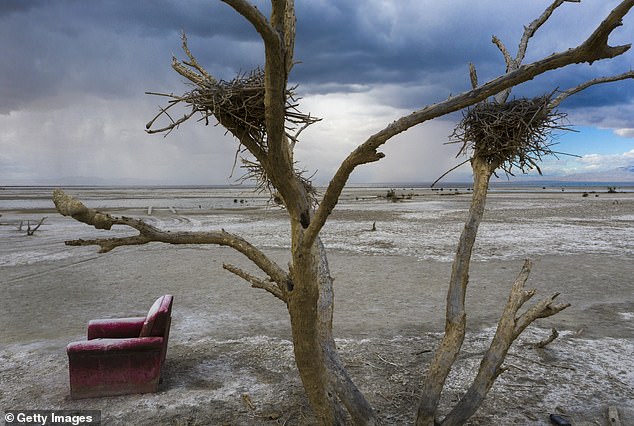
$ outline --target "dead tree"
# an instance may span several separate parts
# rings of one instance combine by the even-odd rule
[[[34,235],[34,234],[40,227],[46,219],[46,217],[43,217],[37,224],[34,228],[31,228],[30,223],[31,222],[27,222],[27,235],[30,236]]]
[[[37,224],[34,228],[31,228],[31,225],[30,220],[27,220],[27,224],[26,235],[29,236],[33,236],[34,234],[40,227],[47,218],[48,217],[43,217]],[[18,231],[22,231],[23,226],[25,221],[21,220],[18,226]]]
[[[147,126],[149,132],[168,133],[194,116],[200,116],[206,122],[213,118],[231,133],[251,156],[245,164],[249,174],[270,190],[286,208],[291,226],[291,259],[288,269],[283,268],[241,237],[222,231],[198,232],[167,232],[134,218],[116,217],[93,210],[57,189],[53,196],[58,212],[101,229],[109,229],[114,225],[126,225],[139,231],[137,236],[68,241],[69,245],[99,245],[104,252],[123,245],[136,245],[156,241],[173,244],[215,244],[229,246],[242,253],[263,271],[264,276],[254,276],[233,265],[223,266],[255,287],[264,289],[285,303],[289,313],[296,364],[313,411],[320,424],[329,425],[351,423],[362,425],[379,424],[379,419],[369,403],[350,378],[337,353],[332,330],[334,292],[325,251],[319,236],[352,172],[359,166],[381,160],[385,155],[378,150],[394,136],[426,121],[471,107],[470,113],[478,115],[488,108],[500,110],[517,106],[519,111],[533,108],[546,116],[544,123],[556,124],[554,108],[568,96],[594,84],[632,77],[631,73],[594,80],[576,88],[520,105],[508,100],[511,88],[548,71],[579,63],[590,63],[619,56],[629,49],[630,45],[610,46],[607,39],[634,5],[634,0],[621,1],[582,44],[528,64],[523,64],[528,41],[557,8],[569,0],[556,0],[525,30],[515,59],[497,37],[493,39],[505,58],[506,72],[479,86],[475,67],[471,67],[472,89],[399,118],[369,137],[344,159],[318,201],[309,180],[296,167],[292,153],[302,131],[317,119],[298,111],[293,88],[287,84],[294,62],[295,16],[293,0],[271,0],[271,16],[267,18],[246,0],[222,0],[252,24],[262,38],[265,54],[264,69],[240,76],[231,82],[219,81],[198,63],[183,37],[186,61],[173,60],[172,67],[193,84],[194,89],[181,96],[165,94],[169,102]],[[445,419],[438,419],[437,405],[448,373],[462,345],[466,326],[465,296],[472,249],[483,213],[490,176],[500,167],[535,167],[540,155],[547,154],[543,142],[518,148],[489,147],[478,137],[467,136],[464,152],[468,154],[474,171],[474,193],[468,219],[459,241],[448,290],[445,335],[429,367],[422,389],[416,424],[461,424],[476,411],[502,369],[502,362],[513,341],[533,320],[555,314],[568,305],[553,303],[556,295],[543,299],[519,315],[519,310],[535,293],[523,289],[530,270],[530,261],[525,263],[514,284],[491,345],[469,390]],[[185,105],[188,111],[180,118],[172,119],[171,109],[178,105]],[[167,125],[158,125],[159,119],[168,119]],[[463,129],[474,130],[474,126],[466,125]]]

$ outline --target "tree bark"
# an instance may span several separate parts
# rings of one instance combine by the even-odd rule
[[[333,385],[337,396],[348,412],[355,425],[374,425],[378,423],[376,416],[371,406],[349,376],[338,354],[332,330],[332,324],[334,308],[334,297],[333,280],[330,274],[326,253],[321,241],[319,238],[316,242],[318,249],[320,297],[319,298],[318,311],[320,323],[320,338],[324,353],[330,381]]]
[[[332,330],[334,303],[333,281],[331,277],[324,248],[319,238],[309,250],[300,245],[293,255],[293,263],[291,271],[293,286],[288,293],[288,307],[291,323],[295,359],[301,379],[315,415],[322,425],[348,424],[351,420],[354,425],[377,425],[375,413],[359,389],[354,385],[337,353]],[[297,223],[295,232],[299,235],[303,234],[303,228]]]
[[[447,299],[445,331],[443,338],[432,360],[422,387],[422,395],[417,414],[416,425],[421,426],[434,426],[437,406],[447,377],[457,357],[463,343],[466,329],[465,297],[468,284],[471,256],[478,229],[484,213],[489,181],[492,172],[489,165],[474,157],[472,164],[474,175],[474,185],[471,205],[465,226],[461,234],[452,269]]]
[[[444,426],[456,426],[464,424],[479,408],[498,376],[504,371],[502,365],[509,350],[513,343],[525,329],[529,325],[536,319],[551,316],[570,306],[569,304],[552,304],[558,293],[542,300],[518,317],[517,313],[524,303],[533,297],[537,291],[533,289],[524,291],[524,286],[529,276],[532,265],[530,261],[526,260],[511,289],[508,301],[498,323],[495,335],[487,351],[482,360],[477,374],[472,384],[466,393],[441,423]]]

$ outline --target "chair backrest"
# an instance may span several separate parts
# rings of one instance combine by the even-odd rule
[[[173,295],[165,295],[158,298],[151,307],[145,320],[140,333],[140,337],[165,337],[166,332],[169,332],[169,328],[171,320],[171,311],[173,299]]]

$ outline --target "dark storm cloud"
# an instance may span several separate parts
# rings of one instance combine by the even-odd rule
[[[0,95],[4,101],[0,111],[6,113],[42,98],[70,91],[118,97],[159,89],[175,90],[179,87],[164,87],[178,81],[168,65],[171,53],[181,57],[179,34],[185,30],[198,60],[221,78],[231,78],[234,73],[262,64],[262,49],[257,33],[236,13],[220,2],[205,0],[176,1],[172,0],[98,1],[63,0],[11,1],[0,2],[0,36],[4,58],[0,63]],[[477,65],[482,81],[497,75],[503,70],[502,57],[490,41],[492,34],[499,35],[513,51],[523,26],[542,12],[545,2],[528,5],[519,2],[471,1],[457,0],[449,2],[403,0],[399,1],[314,0],[297,2],[298,29],[295,58],[300,62],[290,78],[317,93],[346,85],[405,84],[433,86],[425,103],[468,89],[467,63],[471,61]],[[588,34],[583,24],[561,34],[556,25],[544,26],[545,37],[536,37],[534,44],[538,53],[570,46]],[[592,15],[599,10],[602,14],[609,8],[590,4],[565,5],[552,19],[567,23],[566,19],[586,20],[593,26]],[[390,101],[396,107],[422,106],[418,93],[404,92],[401,97]],[[570,86],[574,79],[549,75],[550,80],[540,79],[546,91]],[[620,102],[633,94],[628,87],[592,101],[601,103]],[[267,2],[257,1],[257,6],[266,11]],[[588,70],[584,76],[593,77]]]
[[[306,2],[298,4],[298,38],[296,46],[296,57],[303,62],[296,69],[293,77],[314,83],[386,83],[422,82],[432,74],[465,66],[470,59],[483,58],[489,62],[497,53],[487,45],[490,35],[482,31],[474,21],[455,26],[451,21],[458,20],[458,16],[438,16],[432,28],[425,28],[426,23],[421,14],[433,12],[427,7],[417,7],[418,13],[408,14],[408,5],[394,6],[389,15],[383,15],[371,4],[349,1]],[[460,28],[461,37],[456,37],[456,28]],[[415,23],[420,17],[420,27]],[[463,37],[470,34],[479,36]]]
[[[499,75],[505,70],[501,54],[491,42],[491,35],[499,36],[513,54],[525,25],[540,15],[548,2],[506,2],[484,1],[477,2],[457,0],[448,2],[414,1],[382,1],[323,0],[297,3],[298,34],[295,57],[303,62],[295,67],[292,77],[301,83],[310,84],[312,92],[327,91],[337,85],[370,85],[390,83],[413,87],[424,85],[435,90],[427,90],[428,96],[422,99],[416,90],[402,91],[398,99],[389,100],[396,107],[414,108],[469,89],[468,63],[473,62],[477,67],[481,83]],[[529,43],[528,60],[535,60],[554,52],[572,47],[584,40],[615,4],[563,4]],[[619,73],[631,68],[632,57],[632,53],[607,65],[581,66],[574,72],[555,71],[517,88],[516,93],[521,96],[536,96],[558,89],[566,89],[594,77]],[[634,84],[626,83],[617,88],[605,86],[605,96],[592,97],[592,102],[602,105],[629,101],[634,95]],[[625,29],[614,34],[615,43],[630,43],[634,38],[629,17]],[[568,103],[577,107],[581,101]]]
[[[172,54],[182,59],[180,33],[186,31],[191,49],[201,64],[217,77],[226,80],[263,64],[263,48],[258,34],[242,17],[218,0],[0,0],[0,153],[0,179],[21,183],[36,182],[67,176],[120,177],[184,183],[225,183],[234,157],[236,143],[217,127],[188,123],[165,139],[144,134],[144,126],[165,99],[146,96],[145,91],[180,93],[190,87],[170,68]],[[303,98],[301,108],[325,119],[302,134],[304,140],[297,146],[297,158],[326,181],[346,154],[369,135],[408,112],[469,89],[468,62],[475,63],[482,83],[504,72],[503,58],[490,39],[495,33],[514,54],[524,26],[540,14],[551,0],[449,0],[297,0],[297,32],[295,60],[299,61],[290,77]],[[454,158],[439,151],[460,112],[403,134],[399,140],[385,147],[389,157],[405,163],[414,154],[422,156],[413,171],[386,160],[355,175],[362,180],[432,180],[449,167],[433,158]],[[597,1],[563,4],[531,42],[526,60],[531,61],[574,46],[585,38],[619,1]],[[562,106],[579,125],[588,124],[622,130],[625,136],[634,125],[634,80],[601,86],[567,100]],[[596,62],[592,67],[584,64],[547,74],[514,89],[515,96],[535,96],[557,89],[566,89],[594,77],[620,73],[632,68],[632,51],[617,60]],[[634,41],[634,17],[628,17],[612,38],[614,44]],[[259,9],[268,14],[269,0],[253,0]]]
[[[22,13],[34,8],[40,7],[46,4],[46,0],[35,0],[31,1],[17,0],[4,0],[0,5],[0,17],[2,16],[9,15],[15,13]]]
[[[234,43],[256,42],[257,35],[246,23],[226,6],[208,1],[190,1],[183,3],[171,1],[67,1],[2,3],[0,7],[0,36],[3,59],[0,63],[0,94],[3,100],[0,111],[5,113],[44,98],[74,92],[109,97],[127,96],[140,93],[171,77],[173,73],[169,65],[171,53],[180,53],[180,32],[185,30],[193,40],[207,40],[206,49],[199,49],[202,59],[225,61],[222,53],[213,59],[211,52],[223,52],[223,46]]]

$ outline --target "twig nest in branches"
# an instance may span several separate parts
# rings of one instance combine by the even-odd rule
[[[291,87],[285,86],[284,100],[278,99],[273,93],[269,100],[273,103],[283,101],[283,111],[274,108],[272,113],[267,113],[267,91],[264,71],[260,67],[248,73],[239,74],[231,81],[217,80],[200,65],[187,46],[187,39],[183,33],[183,49],[189,60],[183,62],[173,57],[172,68],[188,80],[194,88],[180,96],[172,94],[148,92],[148,93],[169,98],[167,106],[161,108],[158,114],[146,124],[146,132],[151,133],[163,133],[167,134],[194,116],[201,115],[200,120],[208,124],[210,118],[214,118],[239,140],[240,146],[236,154],[236,159],[247,149],[257,161],[246,160],[241,156],[246,173],[243,179],[254,178],[259,188],[273,190],[273,185],[265,169],[259,162],[269,153],[269,143],[275,144],[276,152],[287,149],[292,162],[292,153],[301,132],[321,119],[300,112],[295,92],[296,86]],[[315,203],[315,190],[310,180],[312,176],[307,178],[301,170],[293,169],[294,173],[306,192]],[[177,120],[170,109],[177,105],[181,105],[190,110]],[[162,119],[168,120],[167,126],[159,127],[156,123]],[[275,141],[269,140],[268,131],[275,131]],[[283,118],[284,134],[280,134],[279,125]],[[267,129],[267,121],[274,124],[274,129]]]
[[[153,94],[171,98],[167,107],[163,108],[146,126],[148,133],[169,132],[196,114],[200,113],[204,122],[208,123],[210,117],[215,117],[218,122],[242,141],[242,137],[248,137],[264,152],[268,151],[267,136],[265,98],[265,74],[261,68],[257,68],[248,73],[240,74],[230,81],[222,80],[218,81],[205,72],[201,75],[198,71],[203,70],[190,55],[190,62],[180,62],[175,60],[173,67],[182,75],[189,79],[194,88],[180,96],[158,93]],[[286,122],[287,135],[296,143],[299,132],[309,125],[320,120],[299,111],[294,87],[286,88],[284,118]],[[191,109],[182,118],[175,120],[167,111],[180,102]],[[152,128],[159,117],[166,117],[170,123],[162,128]],[[289,132],[298,131],[294,138]]]
[[[192,96],[191,103],[200,109],[214,115],[220,120],[238,121],[251,128],[262,131],[265,127],[264,98],[265,94],[264,85],[264,72],[258,68],[246,74],[236,76],[233,80],[214,82],[210,84],[201,84],[191,92]]]
[[[550,148],[553,144],[551,135],[554,129],[567,130],[559,123],[566,115],[555,111],[549,106],[550,95],[530,99],[520,98],[503,103],[487,102],[480,103],[464,112],[462,120],[455,129],[452,135],[455,143],[463,143],[458,155],[464,154],[484,162],[489,165],[492,172],[500,168],[511,175],[513,166],[525,173],[535,167],[541,175],[537,162],[545,155],[553,154]]]

